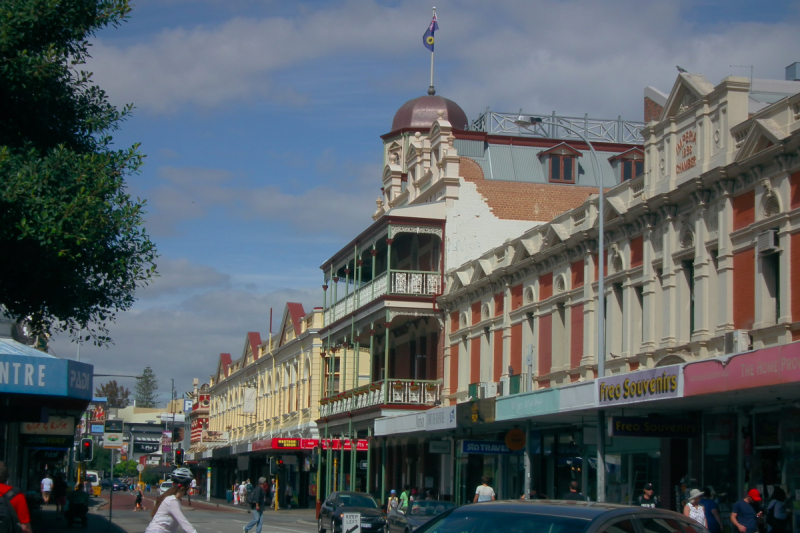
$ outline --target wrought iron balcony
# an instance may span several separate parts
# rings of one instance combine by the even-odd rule
[[[385,295],[426,296],[435,296],[441,294],[442,288],[441,273],[436,271],[431,272],[426,271],[391,270],[378,275],[373,281],[364,284],[329,307],[325,311],[326,324],[333,323],[359,308]]]
[[[441,401],[441,393],[442,385],[440,381],[432,380],[416,380],[391,379],[382,380],[331,396],[320,400],[320,417],[326,417],[370,407],[391,404],[422,405],[433,406],[435,402]]]

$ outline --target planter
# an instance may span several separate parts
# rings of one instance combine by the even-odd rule
[[[410,391],[415,392],[419,391],[420,387],[419,385],[411,385],[410,387]]]
[[[426,391],[430,392],[434,392],[436,389],[436,385],[432,384],[427,384],[425,387]]]

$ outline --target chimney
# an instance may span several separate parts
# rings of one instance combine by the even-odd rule
[[[800,62],[796,62],[786,67],[785,72],[786,80],[791,81],[800,81]]]

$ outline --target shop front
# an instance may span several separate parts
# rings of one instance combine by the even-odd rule
[[[77,422],[92,399],[93,381],[93,366],[83,363],[60,359],[7,338],[0,338],[0,422],[0,457],[9,468],[10,483],[23,489],[36,486],[43,475],[55,471],[68,472]]]

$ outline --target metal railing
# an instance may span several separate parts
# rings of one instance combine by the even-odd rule
[[[359,308],[385,295],[390,294],[418,296],[433,296],[441,294],[441,272],[394,270],[379,275],[373,280],[364,284],[345,297],[330,306],[325,310],[326,324],[333,323]]]
[[[583,117],[575,117],[557,116],[555,112],[550,115],[545,115],[521,113],[500,113],[487,110],[484,114],[480,115],[469,127],[469,131],[479,131],[495,134],[569,140],[581,140],[579,136],[560,126],[568,127],[581,133],[591,142],[608,142],[632,144],[643,144],[643,138],[640,131],[646,126],[644,122],[623,121],[620,116],[616,119],[601,119],[589,118],[588,114]],[[531,119],[531,125],[522,128],[514,122],[521,116]],[[540,119],[550,124],[537,124],[536,119]]]
[[[442,383],[436,380],[420,380],[391,379],[382,380],[331,396],[320,400],[320,417],[325,417],[374,406],[390,404],[425,405],[433,406],[435,402],[441,401]]]

